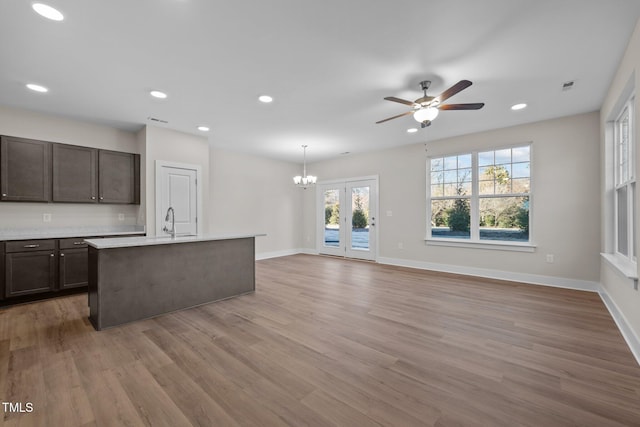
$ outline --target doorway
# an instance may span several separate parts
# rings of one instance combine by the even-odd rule
[[[317,249],[320,254],[324,254],[375,261],[377,256],[377,234],[378,176],[327,182],[318,185],[317,200],[318,211],[317,242]]]
[[[156,236],[161,236],[167,234],[163,229],[166,224],[165,220],[169,207],[173,207],[175,219],[175,229],[177,235],[195,235],[202,231],[199,225],[198,218],[202,217],[201,190],[198,185],[201,180],[201,167],[197,165],[182,164],[156,160]]]

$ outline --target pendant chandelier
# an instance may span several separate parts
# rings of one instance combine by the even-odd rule
[[[315,185],[317,180],[317,176],[307,175],[306,172],[306,151],[307,145],[302,145],[303,149],[303,176],[297,176],[293,177],[294,184],[299,187],[306,189],[307,187]]]

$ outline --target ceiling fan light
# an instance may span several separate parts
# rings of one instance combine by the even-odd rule
[[[413,115],[414,119],[418,122],[422,123],[426,121],[431,121],[437,117],[439,112],[438,108],[429,107],[423,108],[417,111]]]

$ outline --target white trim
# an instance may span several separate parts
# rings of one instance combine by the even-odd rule
[[[475,243],[475,245],[464,246],[459,244],[447,245],[471,248],[487,248],[483,245],[487,241],[480,238],[480,226],[479,222],[480,204],[481,199],[515,197],[528,198],[529,214],[529,238],[526,244],[534,249],[530,250],[513,249],[517,251],[528,251],[532,252],[536,249],[532,242],[533,207],[534,181],[532,175],[533,153],[533,140],[525,143],[517,143],[486,149],[476,149],[454,154],[445,154],[427,157],[425,168],[426,174],[426,215],[426,240],[431,242],[442,238],[432,237],[432,202],[440,200],[464,199],[469,200],[470,220],[469,238],[464,240],[468,243]],[[529,193],[480,194],[479,187],[479,152],[493,152],[495,157],[495,151],[507,149],[511,150],[528,146],[529,152]],[[431,163],[433,159],[464,156],[471,155],[472,187],[471,194],[462,196],[442,196],[432,197],[431,192]],[[455,239],[449,239],[443,241],[455,242]],[[510,163],[513,166],[513,151]],[[504,246],[509,245],[503,242]]]
[[[255,253],[255,260],[263,260],[268,259],[288,256],[295,255],[300,253],[300,249],[289,249],[291,250],[286,250],[266,252]]]
[[[377,262],[384,264],[428,270],[458,274],[487,278],[510,281],[561,288],[579,290],[591,292],[598,292],[600,286],[598,282],[558,277],[506,271],[454,265],[434,263],[411,260],[380,257]]]
[[[640,338],[636,335],[622,312],[610,297],[605,288],[601,286],[600,289],[599,294],[605,306],[608,310],[613,319],[626,342],[639,365],[640,363]]]
[[[628,258],[621,255],[612,254],[606,253],[600,253],[601,257],[615,270],[617,271],[626,278],[637,282],[638,278],[637,265],[631,262]]]
[[[329,255],[357,259],[365,259],[371,261],[376,261],[379,253],[379,226],[380,222],[379,213],[379,175],[369,175],[371,176],[352,177],[348,178],[319,181],[316,187],[316,210],[319,211],[317,218],[316,231],[316,254],[323,253]],[[340,204],[347,205],[347,186],[351,184],[365,181],[372,181],[376,184],[372,186],[374,191],[370,195],[370,214],[371,218],[378,218],[374,227],[370,228],[370,241],[374,244],[367,250],[362,250],[362,256],[358,256],[358,250],[349,250],[345,246],[347,227],[340,227],[340,233],[339,238],[341,243],[338,248],[324,246],[324,229],[325,225],[324,202],[323,195],[326,188],[331,188],[340,190]],[[350,216],[343,210],[340,215],[340,221],[350,225]]]
[[[177,168],[196,171],[196,203],[197,209],[196,230],[196,234],[201,233],[204,221],[203,211],[202,176],[202,166],[198,165],[159,160],[155,160],[155,197],[156,201],[155,214],[156,228],[155,233],[159,236],[163,234],[162,229],[162,219],[164,216],[161,211],[161,171],[163,167]]]
[[[520,252],[535,252],[537,246],[530,244],[507,243],[500,241],[470,241],[459,239],[460,240],[447,239],[427,238],[424,243],[429,246],[439,246],[458,247],[478,249],[498,250]]]
[[[377,180],[379,179],[379,175],[371,175],[367,176],[357,177],[353,177],[342,179],[337,179],[318,181],[317,184],[341,184],[347,182],[355,181],[372,180]]]

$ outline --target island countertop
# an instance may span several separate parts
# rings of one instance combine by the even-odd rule
[[[145,237],[147,236],[131,237],[111,238],[89,239],[85,240],[89,246],[98,249],[104,249],[160,245],[184,243],[190,243],[204,241],[226,240],[233,239],[238,239],[262,236],[266,236],[266,233],[220,233],[218,234],[179,235],[174,238],[168,235]]]

